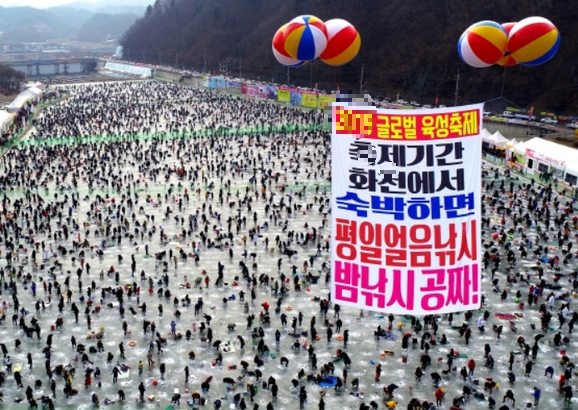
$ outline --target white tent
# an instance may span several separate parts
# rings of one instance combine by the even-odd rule
[[[498,131],[492,135],[485,129],[483,129],[482,134],[482,140],[485,142],[495,146],[505,146],[510,141],[506,138]]]
[[[42,91],[38,89],[31,88],[24,91],[19,94],[12,102],[7,108],[7,111],[12,113],[17,112],[29,101],[37,101],[42,93]],[[40,94],[37,94],[39,90]]]
[[[492,138],[492,134],[486,129],[484,128],[482,131],[482,140],[485,142],[493,142]]]
[[[510,142],[509,140],[500,133],[500,131],[496,131],[492,136],[492,140],[494,140],[495,144],[495,145],[499,145],[502,146]]]
[[[536,137],[518,144],[514,148],[514,152],[526,156],[526,167],[530,158],[534,160],[534,170],[538,167],[537,163],[543,163],[576,176],[578,176],[578,150],[562,145]]]
[[[36,100],[39,100],[42,95],[43,95],[43,91],[39,88],[35,86],[28,89],[28,90],[36,96]]]
[[[520,142],[514,146],[514,152],[517,154],[521,155],[525,155],[526,153],[526,151],[525,151],[528,140]]]
[[[22,89],[29,89],[35,87],[41,89],[45,88],[45,86],[43,83],[39,82],[34,82],[30,81],[22,86]]]
[[[11,124],[13,120],[14,116],[8,112],[4,110],[0,110],[0,130],[1,132],[5,132]]]

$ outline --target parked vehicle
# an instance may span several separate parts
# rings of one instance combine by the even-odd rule
[[[558,122],[557,120],[549,117],[544,117],[539,121],[545,124],[557,124]]]

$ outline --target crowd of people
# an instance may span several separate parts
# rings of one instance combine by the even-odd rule
[[[476,405],[504,410],[522,402],[538,406],[541,396],[572,402],[574,366],[572,330],[578,315],[570,306],[578,284],[573,243],[578,223],[572,200],[485,162],[483,171],[484,305],[479,312],[419,317],[364,314],[332,303],[329,292],[330,135],[322,130],[290,131],[290,126],[320,125],[324,114],[170,83],[146,81],[70,86],[71,98],[43,111],[35,120],[29,139],[0,157],[0,278],[1,282],[0,345],[5,360],[0,383],[4,399],[49,408],[91,403],[97,406],[120,402],[202,405],[219,409],[232,402],[241,409],[338,408],[431,410],[445,406],[453,409]],[[521,379],[536,384],[532,390],[520,385]]]

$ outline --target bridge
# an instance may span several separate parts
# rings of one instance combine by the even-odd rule
[[[10,62],[3,63],[6,65],[27,75],[27,77],[48,76],[72,74],[91,73],[95,72],[101,61],[95,58],[60,58],[58,59],[41,59],[28,61]]]

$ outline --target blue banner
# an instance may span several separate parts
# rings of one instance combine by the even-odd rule
[[[274,86],[267,86],[267,99],[277,100],[278,91],[278,87]]]
[[[291,92],[291,102],[293,105],[300,106],[302,103],[302,95],[300,92],[292,91]]]

